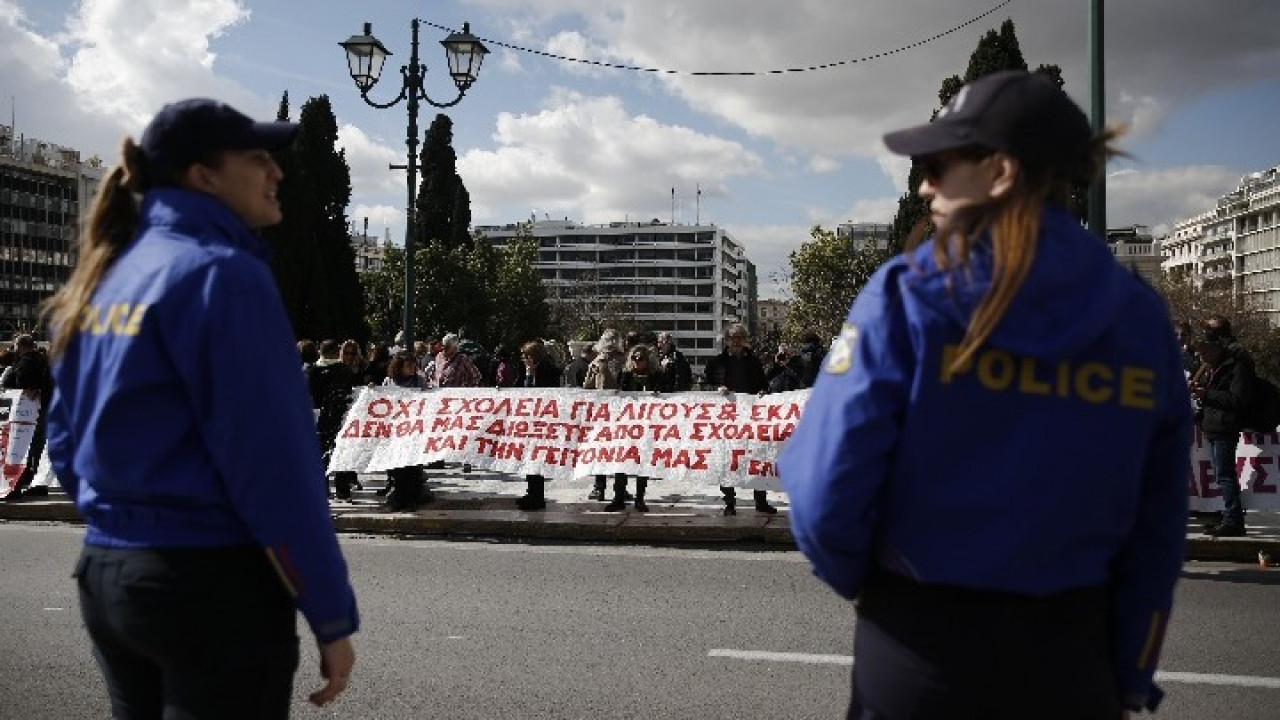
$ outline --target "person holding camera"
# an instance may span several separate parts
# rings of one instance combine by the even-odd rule
[[[769,393],[779,393],[802,389],[806,387],[804,361],[793,355],[784,345],[776,353],[773,362],[766,371],[767,389]]]
[[[1190,388],[1193,397],[1200,406],[1199,424],[1210,445],[1212,470],[1217,484],[1221,490],[1224,508],[1221,519],[1206,526],[1206,533],[1215,537],[1237,537],[1245,535],[1244,513],[1236,462],[1236,453],[1243,425],[1243,416],[1253,399],[1257,382],[1252,359],[1236,341],[1229,319],[1214,315],[1202,323],[1200,336],[1195,342],[1195,348],[1204,367],[1204,371],[1196,373]]]

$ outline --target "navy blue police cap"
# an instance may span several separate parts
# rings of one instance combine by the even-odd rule
[[[182,170],[221,151],[264,149],[274,151],[289,146],[298,133],[299,124],[280,121],[258,122],[222,102],[205,98],[192,98],[165,105],[153,118],[142,134],[140,144],[150,171],[161,176]]]
[[[1084,113],[1050,77],[1042,73],[1023,71],[1002,71],[983,76],[962,87],[932,122],[885,134],[883,139],[889,150],[900,155],[922,156],[959,148],[975,146],[1006,152],[1025,161],[1040,163],[1053,168],[1070,169],[1079,164],[1094,134]]]

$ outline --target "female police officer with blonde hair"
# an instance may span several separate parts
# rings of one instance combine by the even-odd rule
[[[1071,189],[1087,182],[1103,167],[1112,133],[1093,134],[1081,110],[1045,75],[1013,71],[988,75],[963,88],[933,122],[884,136],[890,151],[913,156],[924,175],[917,194],[928,200],[937,234],[880,269],[856,299],[780,463],[795,537],[821,579],[858,606],[850,718],[1120,718],[1125,709],[1154,708],[1161,695],[1152,682],[1185,542],[1191,406],[1171,323],[1158,295],[1115,261],[1103,243],[1085,231],[1067,206]]]
[[[253,230],[282,220],[275,192],[283,174],[269,152],[291,143],[299,127],[290,123],[258,123],[218,101],[195,99],[164,106],[135,143],[125,139],[120,163],[103,181],[81,234],[79,262],[66,286],[49,302],[56,389],[49,416],[49,453],[55,472],[88,524],[84,549],[76,569],[82,612],[118,718],[287,718],[299,655],[295,616],[300,608],[317,640],[325,684],[309,698],[323,706],[345,689],[355,660],[350,637],[359,627],[356,603],[328,512],[318,443],[288,320],[266,260],[266,244]],[[227,347],[253,347],[254,353],[227,353]]]

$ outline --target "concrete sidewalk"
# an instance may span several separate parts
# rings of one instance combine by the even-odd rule
[[[646,498],[651,511],[637,514],[630,505],[624,512],[605,512],[603,502],[585,500],[591,485],[586,481],[546,484],[547,509],[528,513],[515,509],[515,501],[526,489],[523,478],[480,470],[465,474],[456,468],[426,471],[428,481],[437,499],[414,512],[389,512],[375,491],[385,485],[385,475],[377,473],[360,476],[365,489],[356,491],[352,501],[331,500],[330,507],[338,532],[420,536],[440,536],[559,540],[596,542],[689,543],[766,543],[782,547],[793,546],[785,494],[770,493],[770,501],[780,509],[776,516],[756,513],[749,490],[739,490],[738,515],[724,518],[718,489],[651,481]],[[1201,533],[1202,517],[1188,518],[1188,560],[1224,560],[1257,564],[1259,551],[1271,554],[1273,564],[1280,565],[1280,512],[1250,512],[1247,517],[1248,535],[1241,538],[1212,538]],[[82,522],[66,496],[55,488],[47,498],[24,498],[16,502],[0,503],[0,521]]]

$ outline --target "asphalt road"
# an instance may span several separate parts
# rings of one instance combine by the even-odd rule
[[[318,682],[314,651],[308,645],[298,677],[294,718],[841,718],[847,698],[853,610],[813,580],[798,553],[763,549],[690,549],[608,545],[539,545],[343,537],[360,600],[365,628],[357,637],[358,662],[351,690],[329,709],[314,709],[302,699]],[[0,523],[0,718],[106,718],[105,692],[80,623],[70,575],[82,528]],[[1275,629],[1280,621],[1280,571],[1221,564],[1188,564],[1162,666],[1168,696],[1159,718],[1276,718],[1280,702],[1280,650]]]

